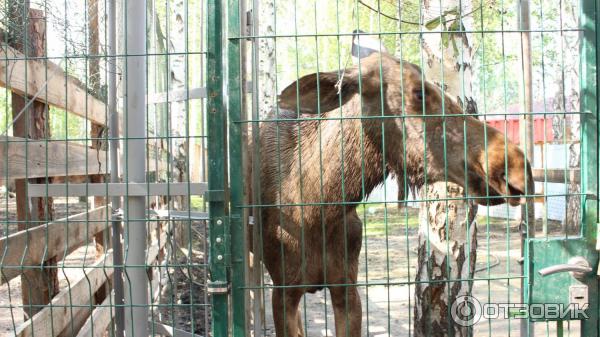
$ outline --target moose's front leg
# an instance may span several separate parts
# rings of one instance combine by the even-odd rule
[[[361,336],[362,311],[361,306],[361,301],[356,286],[349,286],[343,285],[329,287],[332,299],[337,337],[357,337]]]
[[[356,286],[358,270],[358,262],[362,241],[362,223],[355,210],[347,213],[345,223],[336,224],[339,229],[340,236],[346,235],[346,240],[329,240],[328,245],[328,265],[327,282],[332,283],[329,288],[331,295],[334,313],[336,332],[336,337],[357,337],[361,336],[362,313],[361,300]]]
[[[303,333],[300,316],[299,307],[300,300],[303,294],[302,290],[291,288],[275,288],[273,291],[272,306],[273,304],[273,315],[275,324],[276,334],[277,337],[302,337]]]

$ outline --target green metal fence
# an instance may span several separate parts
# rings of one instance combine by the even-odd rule
[[[207,20],[207,2],[203,0],[179,1],[43,1],[6,0],[0,3],[1,55],[0,171],[2,236],[0,240],[0,335],[14,336],[85,336],[210,335],[212,306],[209,301],[208,195],[214,203],[223,193],[207,193],[207,122],[214,123],[206,114]],[[214,61],[208,74],[215,74]],[[222,303],[215,298],[216,308]]]
[[[5,0],[0,2],[0,129],[0,334],[23,336],[349,336],[598,336],[598,133],[597,51],[598,1],[546,0],[338,0],[334,1],[218,0],[121,1],[109,0]]]
[[[289,1],[227,2],[227,96],[231,226],[230,327],[234,335],[275,335],[278,317],[285,316],[279,336],[295,335],[297,321],[306,335],[433,336],[460,335],[493,336],[597,335],[597,255],[595,236],[597,217],[597,191],[596,2],[374,1],[337,1],[329,4]],[[405,146],[397,147],[401,159],[384,147],[410,143],[411,114],[409,97],[402,98],[402,111],[393,111],[387,96],[394,92],[387,86],[368,92],[369,81],[392,72],[380,56],[378,71],[370,72],[351,53],[360,40],[372,40],[357,49],[383,51],[421,68],[422,77],[434,82],[463,105],[461,114],[450,104],[430,107],[425,99],[422,125],[432,124],[442,128],[442,142],[430,143],[443,149],[439,152],[425,148],[420,159]],[[465,172],[460,179],[452,178],[452,159],[483,145],[483,166],[493,165],[493,129],[501,130],[505,142],[517,143],[534,170],[520,170],[535,179],[535,188],[512,193],[526,195],[528,202],[520,207],[493,207],[492,170],[483,181],[472,181]],[[331,279],[325,270],[339,265],[343,274],[349,271],[355,208],[362,232],[357,278]],[[588,319],[535,314],[522,308],[573,304],[582,299],[588,304]],[[409,172],[394,171],[393,161],[421,160],[423,166],[442,164],[442,177],[425,176],[415,183]],[[480,309],[504,310],[505,318],[474,313],[464,328],[453,315],[466,295]],[[369,73],[357,83],[359,112],[353,116],[352,98],[344,98],[344,81],[352,81],[353,66]],[[574,256],[582,256],[592,270],[576,276],[546,268],[569,263]],[[485,124],[482,139],[476,139],[478,130],[452,121],[472,113]],[[365,172],[376,161],[384,161],[376,180],[388,182],[373,192]],[[434,184],[434,180],[452,180],[468,190],[470,183],[483,184],[484,193],[455,191],[451,183]],[[352,129],[356,119],[363,124],[355,139],[339,137],[328,126],[338,122],[340,134]],[[383,128],[377,135],[383,158],[370,150],[372,120]],[[336,262],[322,257],[336,240],[342,248]],[[503,174],[507,174],[515,154],[505,145]],[[250,227],[234,227],[234,218],[251,213]],[[357,197],[351,182],[353,172],[343,168],[355,164],[359,173]],[[354,288],[363,302],[359,317],[353,316]],[[339,317],[335,317],[337,288],[345,288]],[[307,78],[297,86],[287,86],[313,72],[334,78]],[[242,266],[244,243],[252,252],[246,270]],[[291,301],[271,307],[276,291]],[[425,128],[417,137],[437,137],[436,129]],[[367,95],[378,97],[387,104],[373,108]],[[411,86],[406,72],[395,78],[403,86]],[[457,153],[452,138],[464,143]],[[405,133],[394,133],[392,122]],[[478,211],[468,200],[479,202]],[[339,226],[338,237],[329,235]],[[254,172],[243,181],[244,172]],[[388,174],[398,179],[390,184]],[[357,330],[356,317],[363,322]]]

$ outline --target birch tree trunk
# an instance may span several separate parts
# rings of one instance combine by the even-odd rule
[[[170,50],[176,54],[169,56],[169,69],[170,91],[177,92],[185,92],[188,90],[186,60],[185,54],[187,41],[185,32],[187,20],[184,0],[176,0],[170,5],[169,22],[169,38]],[[171,143],[170,154],[172,161],[171,171],[173,179],[180,182],[187,181],[188,177],[187,170],[187,159],[189,144],[187,137],[188,131],[187,119],[188,115],[187,102],[184,100],[169,102],[169,112],[170,122],[169,135],[172,137],[170,143]],[[181,209],[187,209],[187,198],[179,198]]]
[[[473,336],[472,328],[457,324],[450,314],[451,305],[461,296],[470,294],[474,275],[477,246],[475,217],[478,209],[474,203],[463,200],[443,200],[464,197],[464,189],[458,185],[447,182],[438,182],[422,188],[420,192],[422,198],[430,201],[421,204],[419,223],[418,267],[416,276],[414,322],[415,336]],[[472,5],[471,0],[460,0],[444,1],[443,8],[439,8],[440,1],[430,0],[423,0],[422,21],[425,25],[422,43],[426,61],[423,65],[426,78],[440,86],[461,105],[466,113],[477,114],[477,106],[472,94],[471,76],[472,44],[472,36],[458,31],[471,31],[473,26]],[[429,31],[452,31],[449,33],[429,33]],[[468,281],[451,281],[458,279]]]
[[[558,88],[554,100],[554,107],[556,111],[574,112],[580,110],[579,79],[579,53],[580,37],[569,36],[568,34],[561,34],[560,46],[562,51],[562,57],[556,73],[563,75],[556,78]],[[565,141],[569,148],[568,159],[568,168],[572,170],[580,168],[580,149],[579,138],[580,132],[579,115],[573,114],[553,115],[553,131],[555,138],[558,142]],[[568,180],[564,229],[565,233],[578,233],[581,222],[580,214],[581,210],[580,185],[572,179]],[[563,27],[579,27],[579,19],[577,6],[565,3],[560,7]]]
[[[415,336],[472,336],[472,327],[457,324],[453,315],[460,312],[461,306],[453,307],[453,303],[461,296],[470,294],[472,287],[472,281],[451,281],[459,279],[472,279],[475,270],[477,241],[476,236],[477,232],[475,220],[477,205],[459,200],[449,201],[447,205],[444,201],[429,201],[424,203],[420,210],[419,217],[420,228],[419,233],[418,264],[415,291]],[[429,200],[435,200],[460,197],[464,195],[463,188],[457,185],[438,182],[423,188],[421,192]],[[462,320],[469,321],[470,317],[456,316]]]
[[[260,117],[263,118],[273,111],[275,106],[277,93],[275,88],[276,76],[275,53],[275,40],[272,38],[263,38],[258,40],[258,104]],[[274,35],[275,31],[274,17],[275,15],[275,5],[273,0],[261,0],[258,13],[258,34],[261,36],[269,36]]]

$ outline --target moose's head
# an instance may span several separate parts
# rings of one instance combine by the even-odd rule
[[[385,133],[385,156],[393,170],[400,175],[405,173],[414,185],[446,180],[462,185],[472,196],[483,197],[475,199],[479,203],[493,205],[507,202],[512,205],[525,203],[524,195],[533,194],[533,182],[530,166],[521,150],[501,133],[472,116],[464,114],[460,106],[437,86],[425,80],[420,68],[413,64],[401,61],[384,52],[374,52],[360,60],[358,65],[338,71],[313,74],[302,77],[282,91],[279,101],[281,108],[306,113],[327,113],[331,116],[348,115],[368,117],[362,119],[365,133],[373,138],[381,138]]]

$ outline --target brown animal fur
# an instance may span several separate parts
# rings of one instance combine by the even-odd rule
[[[477,200],[482,204],[499,204],[507,201],[515,206],[524,200],[520,195],[533,192],[531,179],[525,180],[526,173],[531,177],[529,165],[518,147],[506,142],[503,135],[471,116],[439,117],[422,115],[462,114],[460,107],[449,98],[442,99],[441,91],[431,83],[422,81],[422,74],[417,66],[398,60],[389,55],[376,53],[362,60],[360,67],[346,69],[341,80],[338,72],[321,73],[313,74],[303,77],[283,91],[280,97],[280,112],[277,118],[285,121],[267,121],[260,124],[260,177],[261,199],[256,204],[266,205],[261,209],[263,261],[276,287],[273,291],[273,312],[277,336],[295,337],[303,334],[298,305],[303,294],[328,287],[332,298],[337,336],[360,336],[362,315],[360,299],[356,286],[362,235],[362,224],[356,212],[356,205],[390,174],[398,176],[400,182],[405,175],[412,186],[446,179],[466,187],[470,195],[493,198]],[[384,116],[402,116],[406,118],[374,118]],[[312,119],[318,111],[323,119]],[[487,148],[483,138],[487,133]]]

